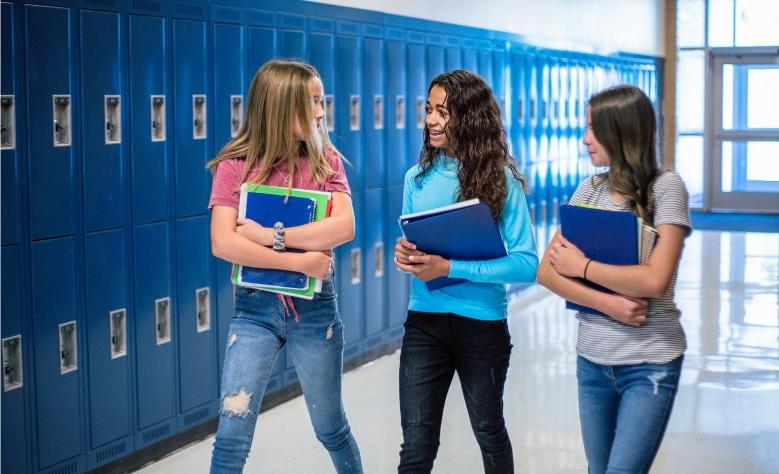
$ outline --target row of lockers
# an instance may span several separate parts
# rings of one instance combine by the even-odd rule
[[[226,0],[220,6],[186,2],[83,0],[81,2],[2,3],[2,328],[4,373],[2,403],[2,469],[11,472],[80,472],[103,465],[215,417],[219,402],[219,376],[232,306],[229,265],[210,256],[207,202],[211,178],[204,165],[241,126],[246,90],[257,67],[272,57],[297,57],[316,65],[325,85],[331,138],[348,159],[358,236],[336,252],[339,296],[346,336],[345,357],[351,360],[401,336],[410,281],[391,264],[405,170],[415,162],[420,148],[428,80],[447,69],[464,68],[478,72],[491,84],[502,109],[514,153],[532,184],[529,200],[541,243],[558,207],[590,168],[577,146],[585,126],[586,100],[593,91],[617,82],[632,82],[644,88],[656,101],[657,79],[655,59],[601,56],[533,48],[496,33],[304,2],[263,2],[250,9]],[[268,387],[270,393],[296,383],[294,369],[282,352]]]

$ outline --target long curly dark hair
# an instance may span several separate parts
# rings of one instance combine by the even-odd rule
[[[433,87],[440,86],[446,93],[445,105],[449,112],[450,118],[444,131],[448,141],[448,149],[431,147],[429,131],[425,126],[423,148],[420,154],[419,164],[421,169],[415,178],[417,185],[421,185],[424,178],[439,156],[446,155],[457,159],[459,184],[458,201],[477,198],[482,202],[488,203],[496,220],[500,219],[507,194],[506,167],[510,170],[511,175],[521,183],[523,190],[527,190],[527,179],[518,171],[514,158],[509,154],[506,133],[501,121],[501,112],[490,88],[480,76],[464,70],[454,70],[435,77],[430,83],[428,95]]]
[[[652,225],[655,212],[655,206],[652,185],[661,172],[656,155],[656,116],[650,99],[639,89],[633,85],[623,84],[606,89],[592,96],[589,101],[591,126],[596,139],[607,151],[609,158],[609,170],[595,177],[596,182],[608,179],[611,189],[626,197],[632,210],[647,224]]]

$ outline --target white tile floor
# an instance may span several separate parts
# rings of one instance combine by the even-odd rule
[[[651,472],[657,473],[779,473],[779,234],[702,232],[697,230],[688,240],[677,283],[677,297],[689,343],[680,390],[663,445]],[[572,313],[566,312],[560,299],[540,289],[512,302],[510,324],[514,347],[505,398],[505,413],[514,451],[517,472],[536,473],[587,472],[579,433],[574,366],[576,327]],[[360,447],[366,473],[394,473],[401,439],[397,393],[398,356],[397,352],[344,375],[344,397],[347,414]],[[333,473],[329,458],[314,437],[301,396],[261,414],[246,472],[291,473]],[[459,387],[455,380],[445,410],[440,449],[434,473],[482,473],[480,454],[471,432]],[[190,474],[207,472],[213,438],[208,438],[142,469],[141,473]]]

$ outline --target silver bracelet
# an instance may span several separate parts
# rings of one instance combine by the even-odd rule
[[[282,222],[276,222],[273,227],[274,230],[273,235],[273,250],[278,251],[283,251],[286,249],[285,244],[285,237],[284,239],[285,230],[284,226]]]

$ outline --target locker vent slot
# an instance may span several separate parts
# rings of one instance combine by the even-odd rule
[[[170,425],[168,424],[163,425],[147,431],[143,433],[142,440],[146,443],[151,441],[162,437],[170,433]]]
[[[185,416],[184,423],[185,421],[185,425],[189,425],[195,422],[207,417],[209,413],[208,409],[205,408]]]
[[[96,460],[99,464],[108,459],[114,458],[126,452],[127,448],[126,443],[122,442],[113,446],[111,446],[100,451],[96,455]]]

